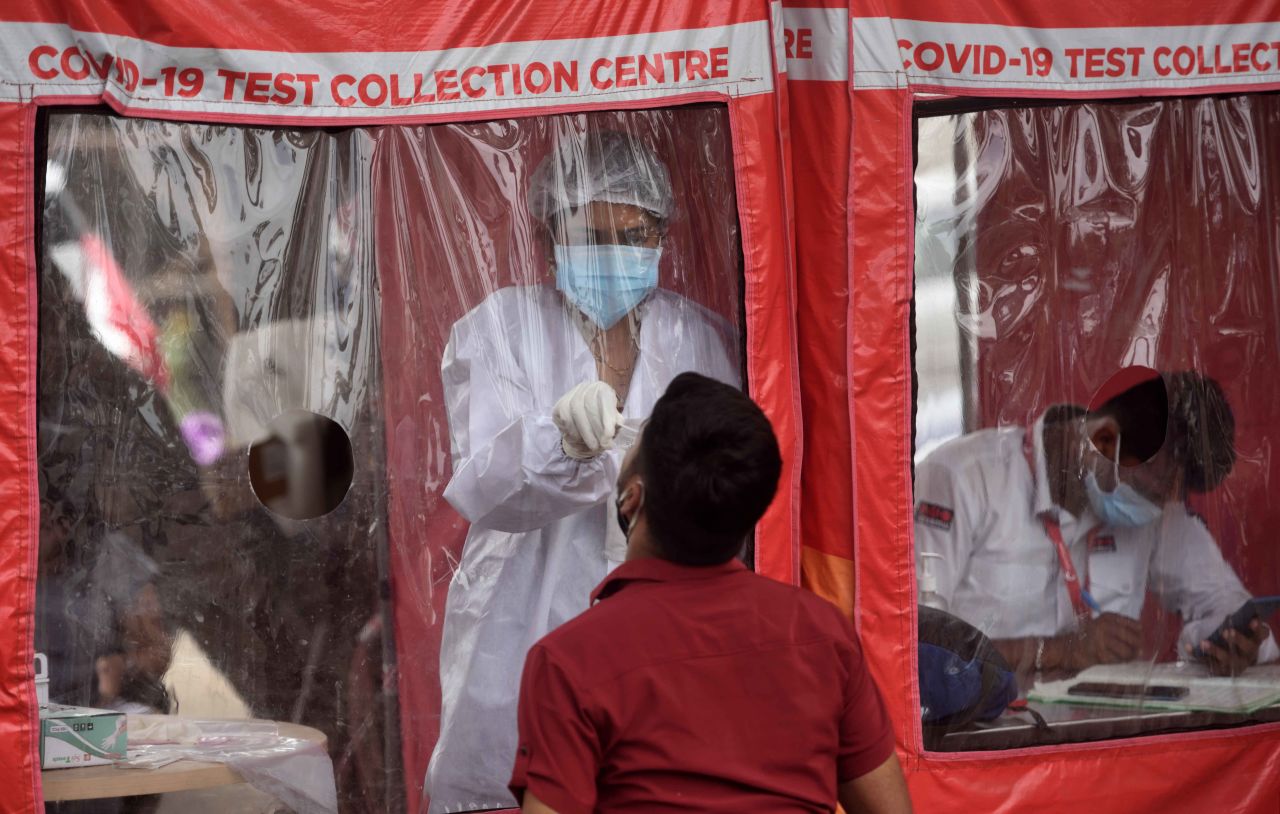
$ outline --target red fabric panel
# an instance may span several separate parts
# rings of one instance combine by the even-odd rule
[[[848,93],[843,83],[808,81],[788,84],[792,128],[797,252],[797,349],[803,397],[805,448],[801,496],[802,544],[826,556],[808,558],[802,573],[802,583],[852,614],[853,503],[846,346],[848,299],[846,188],[849,142]]]
[[[783,469],[776,498],[756,530],[756,572],[794,585],[799,579],[800,430],[799,419],[800,397],[795,359],[794,286],[788,233],[784,230],[782,144],[780,140],[777,102],[772,96],[753,96],[730,101],[730,113],[733,129],[738,205],[744,254],[747,367],[751,395],[761,406],[771,422],[783,454]]]
[[[32,672],[32,646],[35,579],[37,498],[34,477],[34,306],[30,252],[33,247],[32,176],[35,110],[27,106],[0,105],[0,199],[4,216],[0,218],[0,298],[5,304],[0,321],[0,612],[0,790],[0,812],[28,812],[36,810],[39,782],[35,734],[38,730]]]
[[[910,293],[908,219],[910,157],[908,111],[903,94],[887,91],[855,93],[851,107],[855,125],[849,194],[851,283],[849,316],[850,390],[853,421],[856,567],[858,576],[857,619],[869,664],[888,704],[900,745],[919,750],[918,704],[915,698],[915,643],[914,572],[910,541],[911,527],[909,338],[907,333]]]
[[[589,0],[488,3],[457,0],[424,8],[407,4],[385,4],[375,13],[358,0],[338,0],[326,4],[322,13],[282,0],[236,5],[210,0],[182,3],[149,2],[103,3],[92,0],[39,0],[7,8],[2,16],[10,21],[68,23],[73,29],[137,37],[170,46],[242,48],[287,52],[434,50],[482,45],[496,42],[607,36],[701,28],[763,19],[767,10],[763,3],[745,3],[728,0],[653,4],[620,2],[602,3]]]
[[[1220,812],[1272,814],[1280,803],[1280,729],[1271,727],[1245,735],[1223,731],[1207,739],[1172,742],[1162,738],[1118,741],[1057,753],[1041,750],[969,760],[909,759],[907,763],[910,792],[917,811],[959,810],[1009,814],[1034,811],[1038,814],[1131,814],[1135,812]]]

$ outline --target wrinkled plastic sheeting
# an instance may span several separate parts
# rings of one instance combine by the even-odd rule
[[[566,458],[551,410],[566,393],[583,382],[604,381],[616,389],[625,426],[635,429],[674,375],[689,369],[740,384],[740,258],[728,117],[722,108],[696,107],[671,110],[596,114],[393,132],[383,154],[386,169],[410,165],[455,181],[399,189],[390,177],[382,191],[379,241],[395,258],[383,266],[383,298],[408,305],[383,314],[384,359],[396,359],[416,348],[429,348],[443,375],[386,380],[394,537],[430,539],[431,545],[396,547],[397,594],[416,598],[397,607],[398,641],[404,705],[423,713],[406,741],[406,771],[424,772],[431,812],[497,808],[515,804],[506,788],[515,754],[515,702],[524,652],[544,633],[586,608],[589,592],[624,555],[626,543],[613,512],[614,486],[625,442],[586,462]],[[626,290],[605,298],[595,283],[610,263],[627,276]],[[443,287],[433,270],[452,269]],[[416,228],[390,232],[406,221]]]
[[[1220,487],[1188,496],[1191,532],[1176,505],[1146,531],[1157,540],[1148,559],[1104,527],[1087,554],[1083,532],[1070,550],[1076,569],[1107,609],[1143,618],[1145,640],[1135,681],[1157,683],[1175,674],[1163,662],[1186,657],[1185,646],[1208,634],[1249,595],[1280,594],[1280,554],[1270,542],[1280,511],[1271,495],[1280,475],[1280,460],[1273,454],[1275,427],[1280,426],[1280,386],[1272,372],[1280,362],[1280,170],[1274,147],[1280,138],[1280,96],[1241,96],[1003,107],[981,103],[968,112],[918,110],[914,330],[917,551],[941,554],[928,564],[944,605],[996,639],[1071,633],[1073,616],[1054,546],[1037,527],[1032,537],[985,561],[966,547],[987,545],[993,516],[963,517],[973,504],[957,493],[939,498],[936,472],[947,467],[966,494],[1009,488],[958,464],[959,458],[1023,456],[1021,435],[1054,405],[1096,406],[1119,391],[1107,381],[1120,370],[1140,366],[1166,372],[1193,371],[1220,383],[1234,417],[1235,466]],[[1206,410],[1188,417],[1201,453],[1222,451],[1210,438],[1231,428],[1223,415]],[[1007,491],[989,496],[994,513],[1032,517],[1031,505],[1010,505]],[[1058,628],[1036,627],[1031,608],[1059,608]],[[1170,540],[1195,537],[1194,553]],[[950,602],[965,589],[977,599]]]
[[[342,811],[397,810],[422,790],[432,753],[432,809],[508,806],[516,690],[525,651],[539,636],[586,607],[589,592],[626,550],[613,507],[614,482],[624,450],[671,377],[690,369],[741,385],[741,258],[727,111],[710,105],[429,126],[289,130],[122,119],[102,112],[49,113],[39,276],[39,461],[42,513],[36,649],[49,655],[52,700],[144,712],[299,722],[326,733]],[[616,390],[624,428],[610,449],[584,462],[566,456],[551,408],[574,386],[597,380]],[[331,420],[348,439],[354,470],[347,488],[332,458],[334,433],[308,430],[308,413]]]
[[[286,805],[297,814],[337,814],[337,799],[331,758],[318,744],[282,734],[275,723],[189,720],[155,715],[141,715],[129,717],[129,759],[117,767],[123,770],[134,766],[159,765],[177,759],[223,763],[234,769],[248,784]]]

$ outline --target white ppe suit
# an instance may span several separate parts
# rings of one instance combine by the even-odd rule
[[[451,435],[453,476],[443,495],[472,524],[447,599],[440,664],[443,706],[440,733],[426,778],[431,813],[514,806],[508,788],[517,742],[516,705],[525,654],[540,637],[587,608],[590,592],[624,556],[625,544],[612,504],[623,450],[613,449],[593,459],[577,460],[565,455],[551,412],[558,399],[578,383],[598,380],[596,362],[578,325],[578,317],[551,285],[499,289],[454,325],[441,365]],[[681,372],[695,371],[737,386],[740,378],[736,347],[723,319],[679,295],[658,288],[634,310],[641,323],[634,372],[621,414],[631,424],[647,416],[672,379]]]

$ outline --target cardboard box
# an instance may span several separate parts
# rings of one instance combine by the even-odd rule
[[[89,708],[50,704],[40,708],[41,733],[40,744],[41,766],[45,769],[68,768],[106,764],[126,758],[127,738],[126,717],[123,713]]]

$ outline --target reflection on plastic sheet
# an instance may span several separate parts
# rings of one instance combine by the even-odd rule
[[[337,804],[331,760],[320,746],[290,732],[281,732],[277,724],[257,721],[211,721],[155,715],[131,715],[128,719],[128,757],[116,766],[122,770],[149,771],[179,760],[223,763],[234,769],[247,783],[277,799],[297,814],[337,814]]]
[[[326,733],[342,811],[446,810],[505,807],[514,747],[514,703],[524,652],[541,634],[586,608],[588,593],[626,549],[612,507],[617,466],[657,396],[677,373],[692,369],[739,384],[739,248],[727,114],[706,106],[422,127],[294,131],[127,120],[101,114],[56,113],[49,116],[39,322],[41,542],[36,648],[49,655],[50,696],[57,701],[180,715],[198,671],[184,670],[181,692],[171,682],[174,641],[190,641],[208,656],[209,685],[230,686],[255,719],[302,722]],[[296,415],[329,418],[350,441],[345,463],[328,442],[304,444]]]
[[[393,358],[397,347],[428,341],[441,350],[439,390],[388,380],[388,413],[417,419],[396,430],[391,477],[432,484],[429,491],[406,492],[403,511],[393,510],[393,522],[412,529],[422,516],[443,542],[429,562],[430,596],[440,647],[439,661],[424,661],[419,647],[412,670],[428,679],[405,690],[440,708],[439,731],[425,779],[432,812],[505,807],[513,802],[506,788],[515,754],[515,704],[524,652],[542,634],[585,609],[590,591],[623,556],[626,544],[613,514],[614,482],[628,436],[677,372],[693,370],[738,383],[737,297],[738,247],[727,124],[722,110],[701,108],[640,114],[604,114],[515,124],[439,129],[397,140],[392,156],[417,166],[448,162],[448,175],[467,182],[416,189],[393,202],[405,211],[448,212],[447,228],[425,228],[404,241],[396,268],[411,270],[447,261],[458,270],[453,290],[442,291],[416,274],[384,275],[384,297],[422,304],[440,316],[426,327],[412,308],[383,325],[384,357]],[[451,474],[437,480],[430,475],[448,448]],[[400,616],[402,642],[422,622]],[[424,571],[415,558],[396,571]],[[401,647],[402,669],[409,672],[409,654]],[[446,504],[471,525],[456,524]]]
[[[1150,678],[1162,661],[1205,662],[1199,673],[1242,676],[1206,679],[1237,684],[1280,655],[1266,625],[1275,606],[1245,604],[1251,598],[1280,592],[1280,557],[1267,542],[1277,519],[1269,487],[1280,474],[1270,438],[1277,421],[1276,365],[1280,319],[1280,169],[1268,148],[1280,139],[1280,96],[1256,95],[992,109],[920,119],[917,141],[915,535],[923,602],[950,613],[959,624],[922,626],[921,684],[926,710],[947,710],[964,721],[931,728],[932,749],[991,749],[1279,718],[1270,707],[1207,708]],[[1033,709],[992,716],[989,689],[1014,674]],[[1196,650],[1229,619],[1224,649]],[[1035,712],[1049,701],[1071,705],[1072,715]],[[1106,707],[1128,710],[1119,723]]]

